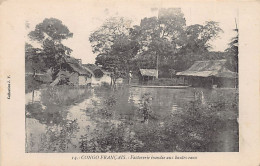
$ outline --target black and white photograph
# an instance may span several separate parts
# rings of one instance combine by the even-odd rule
[[[174,7],[128,8],[99,7],[94,11],[82,11],[66,14],[49,14],[31,17],[24,22],[26,33],[24,45],[25,53],[25,153],[119,153],[182,152],[239,152],[239,78],[238,74],[239,36],[239,10],[235,8],[210,8]]]

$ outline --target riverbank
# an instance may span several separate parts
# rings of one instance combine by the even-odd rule
[[[184,83],[183,79],[177,78],[160,78],[153,80],[149,80],[146,84],[146,85],[151,86],[183,86],[185,85],[185,81]]]
[[[135,87],[146,88],[165,88],[180,89],[184,89],[190,87],[188,86],[183,86],[179,85],[173,86],[164,86],[150,85],[145,86],[147,85],[131,85],[131,87]]]

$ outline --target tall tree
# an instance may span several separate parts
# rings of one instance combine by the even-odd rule
[[[103,68],[109,70],[111,73],[112,85],[116,85],[116,80],[120,77],[127,77],[130,69],[129,67],[129,63],[136,53],[138,49],[138,44],[132,40],[129,35],[129,28],[132,21],[122,18],[113,17],[105,21],[100,28],[91,34],[89,39],[92,45],[93,53],[98,54],[96,58],[96,65],[102,65]]]
[[[25,43],[25,64],[27,71],[29,71],[33,72],[33,77],[35,77],[37,71],[46,71],[47,69],[46,65],[41,55],[42,49],[36,48],[34,48],[31,44]]]
[[[65,39],[71,38],[73,35],[65,25],[59,20],[55,18],[47,18],[42,21],[44,22],[37,24],[35,28],[35,29],[28,34],[29,38],[40,43],[42,48],[40,51],[39,55],[41,55],[41,58],[45,63],[47,67],[52,69],[55,71],[59,70],[61,63],[63,63],[64,59],[65,56],[69,55],[72,51],[71,49],[63,45],[62,42]]]
[[[128,71],[129,69],[138,71],[141,68],[159,68],[159,76],[161,71],[161,76],[168,76],[163,73],[170,73],[170,69],[177,70],[184,70],[190,66],[196,60],[203,60],[213,58],[207,54],[209,54],[209,49],[211,48],[210,41],[218,37],[218,34],[223,31],[219,27],[218,23],[213,21],[207,22],[203,25],[195,24],[197,25],[186,26],[186,21],[180,8],[170,8],[166,9],[159,9],[157,17],[143,18],[139,24],[129,28],[130,23],[126,20],[122,18],[112,18],[106,21],[99,29],[92,33],[89,39],[92,45],[93,52],[98,54],[96,60],[96,64],[99,64],[108,69],[120,71]]]
[[[157,59],[162,65],[175,58],[174,56],[183,43],[184,41],[184,28],[186,25],[186,21],[182,12],[180,8],[171,8],[167,9],[160,9],[158,13],[158,17],[145,18],[141,20],[140,26],[135,26],[132,30],[132,34],[137,36],[137,40],[140,44],[139,57],[141,63],[139,63],[140,67],[155,68],[157,63],[156,64]],[[148,63],[148,59],[151,60]]]
[[[236,24],[236,28],[233,30],[236,32],[236,36],[232,38],[230,44],[229,42],[229,47],[224,51],[226,51],[228,55],[227,56],[227,66],[231,71],[238,72],[238,47],[239,35],[237,26]]]
[[[210,42],[218,37],[219,37],[219,33],[222,33],[223,31],[219,26],[218,22],[210,21],[209,22],[205,22],[205,24],[203,25],[198,24],[187,26],[185,29],[185,41],[182,46],[177,55],[178,55],[177,62],[176,60],[175,66],[176,70],[184,70],[191,66],[196,60],[208,60],[213,58],[215,57],[210,56],[210,50],[212,47],[210,43]],[[217,55],[216,58],[218,58]]]

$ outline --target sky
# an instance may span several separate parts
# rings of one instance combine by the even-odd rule
[[[71,56],[81,59],[83,63],[95,63],[95,59],[96,55],[92,53],[91,45],[88,39],[91,33],[100,27],[104,21],[110,17],[125,17],[132,20],[132,25],[139,24],[142,18],[147,17],[158,16],[158,10],[152,10],[152,7],[148,6],[138,6],[130,7],[126,6],[104,7],[100,7],[76,6],[73,11],[59,10],[55,10],[56,8],[51,9],[48,11],[41,12],[39,9],[34,15],[29,15],[26,19],[30,26],[26,31],[27,34],[34,29],[36,25],[44,20],[44,18],[56,18],[62,21],[64,25],[66,25],[73,34],[73,38],[68,39],[63,41],[63,44],[67,46],[73,50]],[[238,23],[238,11],[234,9],[219,7],[202,8],[190,7],[181,7],[182,11],[186,20],[186,25],[199,24],[203,24],[207,21],[214,21],[218,22],[224,33],[219,34],[219,38],[211,42],[213,48],[212,51],[224,51],[228,46],[227,44],[230,42],[231,38],[235,36],[235,32],[233,30],[235,27],[235,18]]]

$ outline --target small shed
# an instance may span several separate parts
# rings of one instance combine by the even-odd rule
[[[143,82],[145,82],[149,80],[155,80],[153,79],[158,78],[158,70],[154,69],[140,69],[140,75],[139,80]]]
[[[190,68],[185,71],[179,72],[176,73],[177,76],[181,76],[189,82],[187,83],[193,86],[214,86],[212,85],[219,87],[237,87],[238,77],[238,73],[230,71],[230,70],[226,68],[226,60],[211,60],[207,61],[196,61]]]

